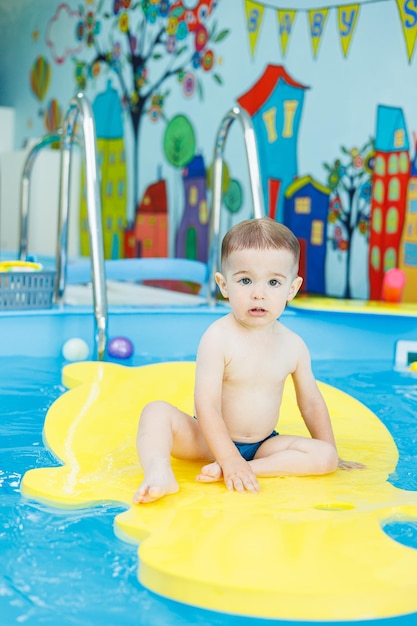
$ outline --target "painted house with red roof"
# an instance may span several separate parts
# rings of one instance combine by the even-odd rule
[[[413,303],[417,302],[417,139],[415,139],[414,151],[414,157],[411,166],[410,178],[408,183],[405,218],[400,245],[399,260],[398,267],[404,272],[405,278],[405,284],[402,296],[402,301]]]
[[[283,203],[285,190],[292,183],[298,172],[297,153],[297,142],[305,91],[307,87],[296,81],[288,74],[283,66],[277,65],[268,65],[262,75],[250,90],[237,99],[238,103],[251,117],[255,132],[261,171],[261,177],[265,203],[268,215],[278,221],[283,223]]]
[[[375,161],[372,185],[369,254],[369,272],[370,300],[380,300],[384,274],[390,269],[398,267],[400,242],[404,223],[408,183],[410,175],[409,141],[403,112],[401,108],[378,105],[377,116],[375,147]]]
[[[147,258],[168,256],[168,207],[166,183],[165,180],[161,179],[147,187],[141,202],[139,205],[135,220],[135,229],[136,251],[138,257]]]

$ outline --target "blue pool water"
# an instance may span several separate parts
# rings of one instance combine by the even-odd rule
[[[48,408],[64,390],[60,378],[63,361],[60,354],[33,356],[24,356],[23,348],[15,346],[19,356],[0,355],[0,473],[1,489],[0,510],[1,529],[0,540],[0,622],[2,626],[11,626],[17,624],[61,626],[180,626],[187,625],[212,626],[305,625],[301,622],[272,621],[215,613],[162,598],[142,587],[137,580],[137,548],[114,537],[113,518],[119,510],[112,505],[105,505],[82,511],[58,510],[24,499],[19,490],[21,477],[28,469],[50,465],[56,462],[42,443],[42,427]],[[394,371],[391,344],[382,355],[368,349],[364,358],[344,358],[328,358],[327,349],[319,354],[312,353],[316,377],[349,393],[372,409],[390,431],[399,450],[400,460],[390,481],[400,489],[417,490],[417,378],[409,373]],[[383,530],[396,540],[417,550],[417,523],[391,520]],[[343,624],[375,626],[409,626],[417,624],[417,614],[380,620],[347,622]],[[128,365],[137,365],[153,360],[147,347],[142,354],[138,353]],[[193,358],[193,352],[188,344],[180,353],[171,358]],[[307,323],[303,317],[300,327],[310,333]],[[297,322],[289,316],[288,323],[297,326]],[[388,340],[380,334],[380,343]],[[353,322],[349,330],[355,334]],[[133,335],[133,325],[127,331]],[[327,328],[324,321],[320,330]]]

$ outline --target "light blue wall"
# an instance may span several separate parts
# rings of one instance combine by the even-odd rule
[[[215,135],[222,117],[234,104],[237,97],[247,91],[259,77],[268,63],[282,64],[294,79],[310,87],[305,96],[299,136],[298,154],[299,176],[309,174],[322,183],[327,184],[322,162],[330,163],[340,156],[340,145],[350,148],[362,145],[375,133],[376,113],[379,104],[403,108],[409,134],[417,127],[417,86],[415,57],[409,64],[397,3],[393,0],[362,3],[348,58],[343,57],[337,27],[336,3],[332,2],[317,57],[313,58],[306,10],[326,5],[305,0],[287,2],[291,9],[298,9],[286,55],[283,59],[278,33],[276,8],[283,8],[283,3],[276,0],[265,2],[264,16],[254,56],[251,56],[246,26],[245,3],[241,0],[220,0],[214,16],[220,28],[230,28],[229,36],[213,48],[222,60],[215,68],[223,78],[223,86],[216,85],[210,73],[203,73],[204,99],[185,98],[173,78],[164,111],[168,119],[178,113],[186,114],[194,124],[198,149],[202,152],[206,163],[210,162],[213,151]],[[43,55],[51,60],[52,73],[51,82],[46,99],[57,98],[64,106],[74,92],[73,63],[68,57],[60,66],[54,62],[44,39],[47,25],[61,0],[0,0],[0,106],[15,107],[16,113],[15,146],[20,148],[27,138],[44,134],[44,126],[38,112],[41,107],[31,92],[29,78],[31,65],[38,55]],[[159,164],[168,184],[170,209],[175,216],[183,206],[181,176],[163,157],[162,140],[166,124],[163,120],[154,124],[146,118],[142,128],[139,184],[141,192],[156,179]],[[251,212],[250,195],[247,188],[248,177],[240,128],[232,127],[225,155],[233,177],[242,183],[246,200],[244,209],[236,219],[242,219]],[[87,95],[92,98],[104,88],[109,75],[105,73],[87,87]],[[125,128],[127,147],[131,146],[130,126],[127,120]],[[75,10],[79,5],[79,0],[67,0],[67,4]],[[108,0],[109,10],[114,3]]]

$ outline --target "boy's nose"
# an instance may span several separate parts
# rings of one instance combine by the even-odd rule
[[[264,289],[260,286],[254,286],[252,293],[252,298],[256,300],[263,300],[265,296],[264,293]]]

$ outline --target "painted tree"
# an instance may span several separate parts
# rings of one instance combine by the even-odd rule
[[[80,9],[81,19],[78,25],[77,35],[93,52],[89,61],[75,57],[76,79],[79,88],[84,89],[91,78],[98,76],[104,67],[116,76],[123,106],[127,108],[132,126],[134,145],[133,170],[134,174],[134,198],[137,205],[139,190],[138,179],[141,123],[146,114],[154,123],[164,117],[164,104],[170,92],[167,85],[175,77],[185,96],[191,96],[195,92],[203,99],[203,87],[202,74],[210,73],[217,84],[223,84],[220,75],[215,71],[216,61],[214,47],[228,35],[228,29],[218,30],[217,25],[213,20],[216,4],[216,0],[178,0],[173,2],[168,0],[98,0],[96,7],[90,3]]]
[[[332,165],[326,163],[322,164],[328,173],[327,183],[331,190],[330,198],[328,240],[334,249],[346,255],[346,276],[344,297],[351,298],[350,278],[351,256],[352,239],[355,232],[369,239],[370,204],[374,154],[374,147],[373,140],[369,140],[360,149],[356,148],[349,150],[345,147],[341,146],[342,159],[336,159]]]

